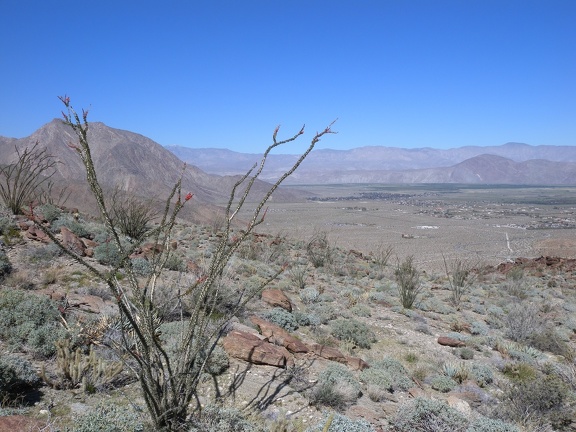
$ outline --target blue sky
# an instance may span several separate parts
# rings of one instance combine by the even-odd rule
[[[56,96],[67,94],[77,109],[90,107],[90,119],[145,135],[163,145],[175,144],[193,147],[220,147],[245,152],[264,150],[277,123],[286,137],[296,132],[303,123],[307,125],[306,139],[336,118],[338,135],[325,137],[319,147],[345,149],[368,145],[447,148],[469,145],[499,145],[511,141],[537,145],[576,145],[576,0],[328,0],[244,0],[214,1],[155,0],[43,1],[1,0],[0,5],[0,136],[23,138],[58,115],[62,107]],[[304,142],[284,148],[283,153],[296,153],[304,148]]]

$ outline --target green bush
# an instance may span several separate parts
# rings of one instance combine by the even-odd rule
[[[18,356],[2,354],[0,357],[0,400],[6,398],[10,398],[10,395],[16,395],[21,392],[37,386],[40,382],[40,380],[33,365],[27,360]]]
[[[331,362],[319,375],[316,387],[312,391],[310,397],[310,403],[313,405],[321,405],[331,407],[335,409],[343,409],[348,402],[353,402],[362,394],[361,390],[361,386],[352,373],[347,367],[339,363]]]
[[[450,407],[442,401],[418,397],[402,405],[391,422],[391,431],[396,432],[442,432],[446,431],[455,432],[463,432],[467,429],[468,422],[466,418],[456,410]]]
[[[301,290],[299,295],[301,300],[304,304],[310,304],[318,302],[320,294],[318,290],[314,287],[308,287]]]
[[[121,407],[111,403],[106,404],[102,403],[87,413],[77,416],[74,421],[74,425],[66,429],[66,432],[139,432],[145,431],[141,416],[128,406]]]
[[[470,424],[466,430],[466,432],[520,432],[518,428],[511,424],[496,419],[492,419],[482,416],[470,421]]]
[[[353,341],[358,347],[370,349],[372,343],[377,342],[374,334],[367,325],[354,319],[338,319],[330,323],[331,329],[331,334],[338,339],[344,341]]]
[[[131,260],[132,269],[136,275],[143,276],[149,276],[152,272],[152,267],[148,260],[140,257],[136,257]]]
[[[334,383],[320,383],[311,392],[309,398],[310,405],[315,406],[322,406],[331,408],[335,410],[343,410],[346,408],[347,402],[344,394],[339,391]]]
[[[513,341],[523,343],[529,340],[531,336],[542,330],[542,321],[539,315],[539,308],[535,303],[523,302],[511,306],[504,320],[506,328],[506,336]]]
[[[120,264],[121,257],[119,251],[112,242],[104,242],[95,247],[93,251],[95,259],[101,264],[105,265],[109,265],[115,267]]]
[[[263,314],[263,318],[280,327],[290,332],[295,331],[299,326],[297,321],[293,314],[280,307],[276,307],[268,311]]]
[[[366,421],[361,419],[357,420],[353,420],[343,415],[336,413],[329,414],[327,413],[321,422],[308,428],[305,432],[373,432],[376,430]],[[324,429],[328,422],[330,422],[328,429]]]
[[[394,359],[390,358],[386,358],[382,360],[370,363],[370,368],[363,370],[360,374],[360,380],[367,385],[377,386],[379,388],[390,392],[397,391],[404,391],[413,386],[412,381],[408,375],[407,370],[403,367],[401,363]]]
[[[186,271],[186,264],[183,259],[179,256],[175,254],[170,254],[166,260],[163,265],[163,268],[169,270],[182,272]]]
[[[257,426],[245,418],[243,414],[240,410],[233,408],[227,408],[216,405],[207,405],[202,411],[200,415],[192,421],[193,425],[188,431],[191,432],[206,432],[210,431],[227,432],[264,432],[264,429]]]
[[[62,227],[66,227],[74,234],[79,237],[83,237],[88,238],[90,235],[90,233],[84,224],[77,221],[68,215],[64,215],[54,221],[51,226],[54,232],[59,232]]]
[[[457,352],[459,357],[464,360],[470,360],[474,358],[474,350],[470,349],[472,348],[465,347],[460,349]]]
[[[3,280],[6,276],[10,274],[12,270],[12,265],[8,257],[4,251],[0,249],[0,280]]]
[[[361,372],[359,377],[360,381],[364,383],[368,386],[374,386],[381,390],[385,390],[389,392],[394,392],[394,380],[392,376],[388,370],[380,369],[371,367],[366,369]]]
[[[47,297],[32,295],[22,290],[2,290],[0,294],[0,337],[6,341],[11,347],[18,349],[25,348],[34,354],[47,357],[55,353],[55,341],[65,336],[65,332],[59,323],[60,314],[55,303]]]
[[[553,373],[535,377],[534,379],[517,382],[506,389],[501,397],[503,403],[499,406],[501,417],[515,421],[520,421],[525,418],[531,417],[552,423],[561,423],[569,419],[571,414],[565,405],[570,395],[570,390],[560,377]]]
[[[44,204],[35,209],[35,213],[36,212],[42,215],[44,219],[50,223],[54,222],[57,219],[62,216],[62,210],[54,205],[52,204]]]
[[[458,384],[451,378],[445,375],[436,375],[432,377],[430,383],[431,387],[435,390],[444,393],[446,393],[454,389]]]
[[[323,267],[333,261],[332,252],[332,248],[329,243],[327,232],[316,232],[308,243],[306,248],[308,257],[312,265],[316,268]]]
[[[489,384],[493,382],[494,377],[492,369],[486,365],[474,363],[469,369],[469,375],[480,387],[484,387]]]
[[[422,286],[420,280],[420,272],[416,269],[413,256],[408,256],[404,262],[397,264],[394,274],[397,283],[401,302],[403,307],[407,309],[411,309],[422,289]]]

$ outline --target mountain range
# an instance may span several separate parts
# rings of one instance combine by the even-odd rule
[[[500,146],[441,149],[424,148],[408,149],[378,146],[341,150],[319,149],[312,152],[287,182],[295,184],[374,183],[444,183],[576,185],[576,146],[533,146],[517,143],[509,143]],[[196,200],[207,205],[226,203],[233,184],[263,155],[236,152],[224,149],[192,148],[177,146],[163,146],[137,133],[113,128],[99,122],[90,123],[88,138],[99,178],[104,187],[115,188],[152,199],[165,197],[181,174],[183,193],[193,192]],[[36,142],[58,161],[55,181],[69,188],[77,198],[77,207],[87,203],[88,190],[82,164],[75,150],[68,145],[76,140],[72,129],[56,118],[25,138],[0,137],[0,164],[13,163],[17,157],[16,149],[30,148]],[[298,155],[271,154],[261,179],[269,181],[275,180],[297,160]],[[283,201],[303,199],[305,194],[292,188],[288,190],[280,188],[272,198]],[[269,186],[263,181],[257,181],[252,199],[257,199]],[[184,161],[188,165],[183,172]]]
[[[518,143],[508,143],[503,145],[485,147],[471,146],[449,149],[438,149],[428,148],[408,149],[378,146],[356,148],[349,150],[334,150],[326,149],[314,150],[291,177],[287,179],[287,183],[297,184],[342,183],[462,183],[485,184],[576,184],[576,146],[534,146]],[[166,146],[169,150],[181,159],[197,166],[206,172],[223,175],[237,174],[244,171],[262,156],[258,154],[239,153],[224,149],[192,148],[177,146]],[[265,180],[274,179],[296,159],[298,155],[272,154],[269,158],[267,168],[261,177]]]
[[[99,181],[106,190],[117,188],[130,194],[156,201],[160,203],[167,197],[173,186],[182,174],[182,191],[184,195],[190,192],[194,194],[194,202],[199,201],[203,206],[188,206],[197,218],[202,220],[208,217],[216,208],[211,206],[227,202],[232,188],[240,177],[236,175],[223,176],[207,173],[192,164],[186,164],[171,152],[152,140],[136,133],[109,127],[99,122],[89,123],[88,139]],[[56,167],[57,173],[52,177],[58,187],[66,187],[71,194],[67,205],[90,211],[94,209],[95,201],[91,202],[84,168],[77,152],[69,145],[77,142],[73,130],[57,118],[40,128],[28,137],[18,139],[14,138],[0,137],[0,164],[4,165],[14,163],[17,159],[17,149],[21,151],[26,148],[30,148],[36,143],[57,161]],[[289,200],[301,199],[301,193],[277,189],[272,199]],[[252,189],[251,200],[257,200],[270,186],[262,181],[256,181]],[[199,212],[205,213],[203,218]]]

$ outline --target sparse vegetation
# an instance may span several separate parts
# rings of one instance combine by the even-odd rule
[[[225,210],[211,226],[176,219],[169,231],[158,232],[163,213],[159,213],[140,240],[126,236],[112,217],[118,240],[103,216],[98,219],[49,204],[35,208],[32,217],[58,240],[63,225],[81,236],[90,249],[84,259],[101,276],[52,242],[47,244],[26,230],[31,220],[4,212],[0,218],[3,245],[0,256],[11,268],[0,285],[0,416],[15,413],[39,419],[47,411],[53,430],[157,430],[161,408],[153,414],[133,377],[150,366],[150,381],[161,390],[147,398],[149,404],[172,408],[186,403],[180,396],[173,396],[170,387],[186,374],[196,391],[185,416],[181,410],[166,428],[187,430],[299,432],[308,431],[433,431],[502,432],[569,430],[575,422],[576,376],[574,365],[576,297],[572,263],[551,259],[520,259],[497,267],[467,268],[461,255],[449,262],[436,253],[436,261],[421,258],[419,249],[426,236],[392,240],[384,235],[373,241],[393,245],[412,260],[387,267],[392,247],[382,247],[382,261],[370,247],[329,245],[326,231],[311,226],[301,239],[275,234],[279,227],[262,224],[224,265],[210,269],[215,254],[226,260],[228,248],[245,234],[249,204],[239,215],[240,225],[228,225]],[[236,358],[219,336],[232,337],[239,332],[248,332],[265,347],[287,356],[281,368],[252,363]],[[309,352],[297,353],[280,337],[257,334],[250,317],[260,315],[292,332],[290,344],[305,344]],[[256,295],[269,282],[289,294],[293,313],[271,306]],[[419,218],[440,207],[424,196],[422,207],[403,197],[393,203],[404,211],[413,207]],[[417,291],[410,309],[403,305],[398,272]],[[480,205],[468,212],[463,204],[447,216],[456,221],[477,211],[487,218]],[[437,336],[447,336],[466,344],[459,347],[440,346]],[[317,223],[345,245],[349,241],[323,221]],[[410,399],[419,386],[429,399]],[[182,350],[186,339],[195,343],[193,351]],[[195,321],[205,333],[189,333]],[[180,196],[177,190],[170,201],[170,212]],[[158,352],[147,355],[145,342]],[[195,355],[185,366],[182,357]],[[37,377],[43,365],[44,383]],[[370,423],[356,419],[360,412]],[[441,402],[450,396],[452,407]],[[317,236],[327,241],[309,242]],[[215,285],[206,285],[211,276]],[[285,268],[284,275],[272,281]]]
[[[409,256],[402,262],[397,264],[394,274],[398,285],[398,291],[402,306],[407,309],[411,309],[413,306],[418,296],[422,290],[422,286],[420,280],[420,272],[416,269],[413,256]]]

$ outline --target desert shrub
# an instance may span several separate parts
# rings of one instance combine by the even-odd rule
[[[65,335],[65,331],[59,325],[59,313],[55,303],[47,297],[36,296],[20,290],[2,290],[0,294],[0,337],[6,341],[11,347],[19,349],[24,348],[37,355],[48,357],[55,352],[54,343]]]
[[[319,374],[318,379],[318,383],[332,383],[340,385],[348,385],[354,389],[356,394],[359,395],[361,394],[361,388],[360,384],[356,379],[351,371],[345,366],[339,363],[334,362],[330,362],[324,370]]]
[[[229,365],[229,357],[225,350],[221,346],[216,346],[210,355],[206,364],[205,372],[211,375],[217,376],[220,375],[228,369]]]
[[[537,331],[530,335],[529,342],[528,340],[529,345],[541,351],[545,351],[562,356],[569,360],[573,360],[575,355],[569,344],[562,340],[555,329],[551,327],[546,327],[541,331]]]
[[[445,402],[421,397],[417,397],[411,401],[403,404],[399,409],[391,422],[391,431],[398,432],[445,432],[449,431],[454,432],[464,432],[468,424],[468,420],[456,410],[448,406]]]
[[[315,268],[323,267],[333,261],[332,252],[332,248],[329,243],[327,232],[319,231],[321,232],[315,232],[306,247],[307,255],[310,262]]]
[[[290,332],[295,331],[299,326],[297,321],[293,314],[280,307],[276,307],[268,311],[263,314],[263,318],[281,327]]]
[[[469,369],[469,375],[480,387],[484,387],[489,384],[493,383],[494,375],[492,369],[486,365],[474,363]]]
[[[457,307],[459,306],[463,295],[468,288],[471,282],[469,279],[473,267],[472,263],[460,259],[456,259],[449,264],[444,256],[444,262],[445,270],[448,280],[451,293],[451,297],[450,299],[453,305]]]
[[[317,405],[328,406],[337,409],[341,409],[345,407],[347,403],[355,401],[362,393],[360,384],[349,369],[345,366],[338,363],[332,362],[319,374],[317,384],[312,391],[310,395],[310,404]]]
[[[53,260],[57,257],[62,255],[62,249],[55,244],[51,242],[50,244],[32,248],[28,248],[28,249],[24,251],[24,255],[30,263],[37,264],[44,264],[49,262]]]
[[[308,265],[294,265],[289,269],[288,275],[290,280],[298,289],[303,290],[305,287],[309,269]],[[301,300],[304,302],[304,299]]]
[[[51,227],[54,232],[59,232],[62,227],[66,227],[67,228],[78,237],[89,237],[90,233],[85,224],[81,223],[68,215],[62,215],[51,224]]]
[[[526,283],[524,279],[524,268],[517,266],[510,269],[506,275],[506,282],[504,286],[508,293],[519,298],[526,298],[526,286],[525,288]]]
[[[48,221],[50,223],[54,222],[57,219],[62,216],[62,210],[54,205],[46,203],[47,204],[43,204],[35,209],[35,212],[39,213],[43,216],[44,220]]]
[[[143,276],[149,276],[152,272],[152,267],[148,260],[140,257],[136,257],[131,260],[132,269],[136,275]]]
[[[370,317],[372,313],[370,308],[367,306],[363,304],[357,304],[351,308],[350,312],[356,316],[361,317]]]
[[[516,382],[532,381],[534,379],[538,376],[538,372],[536,368],[529,363],[519,362],[510,362],[506,363],[502,369],[502,373],[512,380]]]
[[[104,242],[95,247],[93,251],[94,257],[100,264],[113,266],[114,267],[119,265],[121,257],[120,253],[115,245],[111,242]]]
[[[314,287],[308,287],[301,290],[299,295],[301,300],[304,304],[309,304],[313,303],[318,302],[320,294],[318,290]]]
[[[470,360],[474,358],[474,350],[470,349],[472,348],[465,347],[464,348],[460,348],[457,352],[458,356],[464,360]]]
[[[331,334],[338,339],[344,341],[353,341],[358,347],[370,349],[372,343],[376,341],[375,335],[366,324],[354,319],[337,319],[330,323],[331,329]]]
[[[0,250],[0,281],[2,280],[11,273],[12,269],[12,265],[6,253],[2,250]]]
[[[374,432],[374,428],[366,421],[361,419],[353,420],[343,415],[336,413],[327,414],[327,413],[322,421],[315,425],[308,428],[305,432]],[[329,424],[327,429],[325,428]]]
[[[384,369],[380,369],[371,367],[362,371],[359,376],[360,380],[368,386],[373,386],[379,389],[384,390],[390,392],[394,392],[394,379],[390,372]]]
[[[369,386],[372,386],[389,392],[400,391],[405,391],[413,385],[407,371],[397,360],[390,358],[385,358],[385,359],[373,362],[370,363],[370,368],[366,369],[361,372],[359,377],[362,382]]]
[[[444,393],[446,393],[454,389],[458,384],[451,378],[447,376],[443,375],[436,375],[431,378],[430,383],[431,387],[435,390]]]
[[[542,326],[542,322],[539,313],[539,307],[533,303],[525,302],[521,303],[512,305],[506,315],[504,320],[506,328],[506,332],[505,333],[508,338],[516,342],[526,342],[532,335],[541,330]]]
[[[211,404],[206,406],[198,416],[192,420],[193,424],[189,432],[219,431],[224,432],[264,432],[264,429],[256,425],[248,420],[241,411],[235,408],[223,407]]]
[[[371,368],[377,370],[384,370],[390,373],[393,378],[393,390],[398,391],[404,391],[412,387],[412,381],[409,376],[408,372],[400,362],[390,357],[387,357],[383,359],[370,363]]]
[[[102,403],[83,415],[75,416],[74,425],[64,430],[67,432],[140,432],[144,431],[144,425],[141,416],[128,406],[120,406],[110,403]]]
[[[18,242],[21,238],[20,230],[15,221],[12,215],[0,213],[0,232],[3,241],[6,245],[10,245]]]
[[[470,326],[470,333],[473,335],[483,335],[481,336],[487,335],[489,331],[489,327],[484,322],[480,321],[473,321]]]
[[[142,240],[151,229],[151,222],[159,214],[151,200],[143,200],[134,196],[126,196],[117,189],[112,195],[110,201],[111,216],[114,224],[120,232],[126,236],[135,240]]]
[[[418,296],[422,289],[422,286],[420,282],[420,272],[416,269],[413,256],[408,256],[402,263],[398,263],[394,272],[395,277],[398,287],[398,292],[400,296],[401,303],[404,308],[411,309],[413,306]]]
[[[33,365],[27,360],[19,356],[2,354],[0,357],[0,400],[5,398],[9,399],[11,395],[16,395],[20,393],[36,386],[41,382]]]
[[[484,416],[479,416],[471,421],[465,432],[520,432],[520,430],[515,426],[509,423],[504,422],[500,420],[494,419],[489,418]]]
[[[503,418],[515,421],[521,421],[527,418],[538,419],[543,422],[551,422],[557,424],[567,420],[567,416],[570,416],[570,411],[565,405],[570,394],[570,390],[558,375],[554,373],[542,375],[530,380],[519,381],[514,385],[510,385],[504,392],[501,397],[502,401],[498,411]]]
[[[167,258],[165,262],[163,264],[163,268],[174,271],[177,271],[182,272],[186,270],[186,264],[183,259],[179,256],[175,254],[170,254]]]
[[[299,326],[316,326],[321,324],[320,318],[314,314],[301,311],[296,311],[292,313],[297,322]]]
[[[311,390],[309,397],[309,401],[310,405],[328,407],[337,410],[341,410],[345,409],[347,402],[345,395],[341,392],[340,392],[335,383],[320,383]]]

